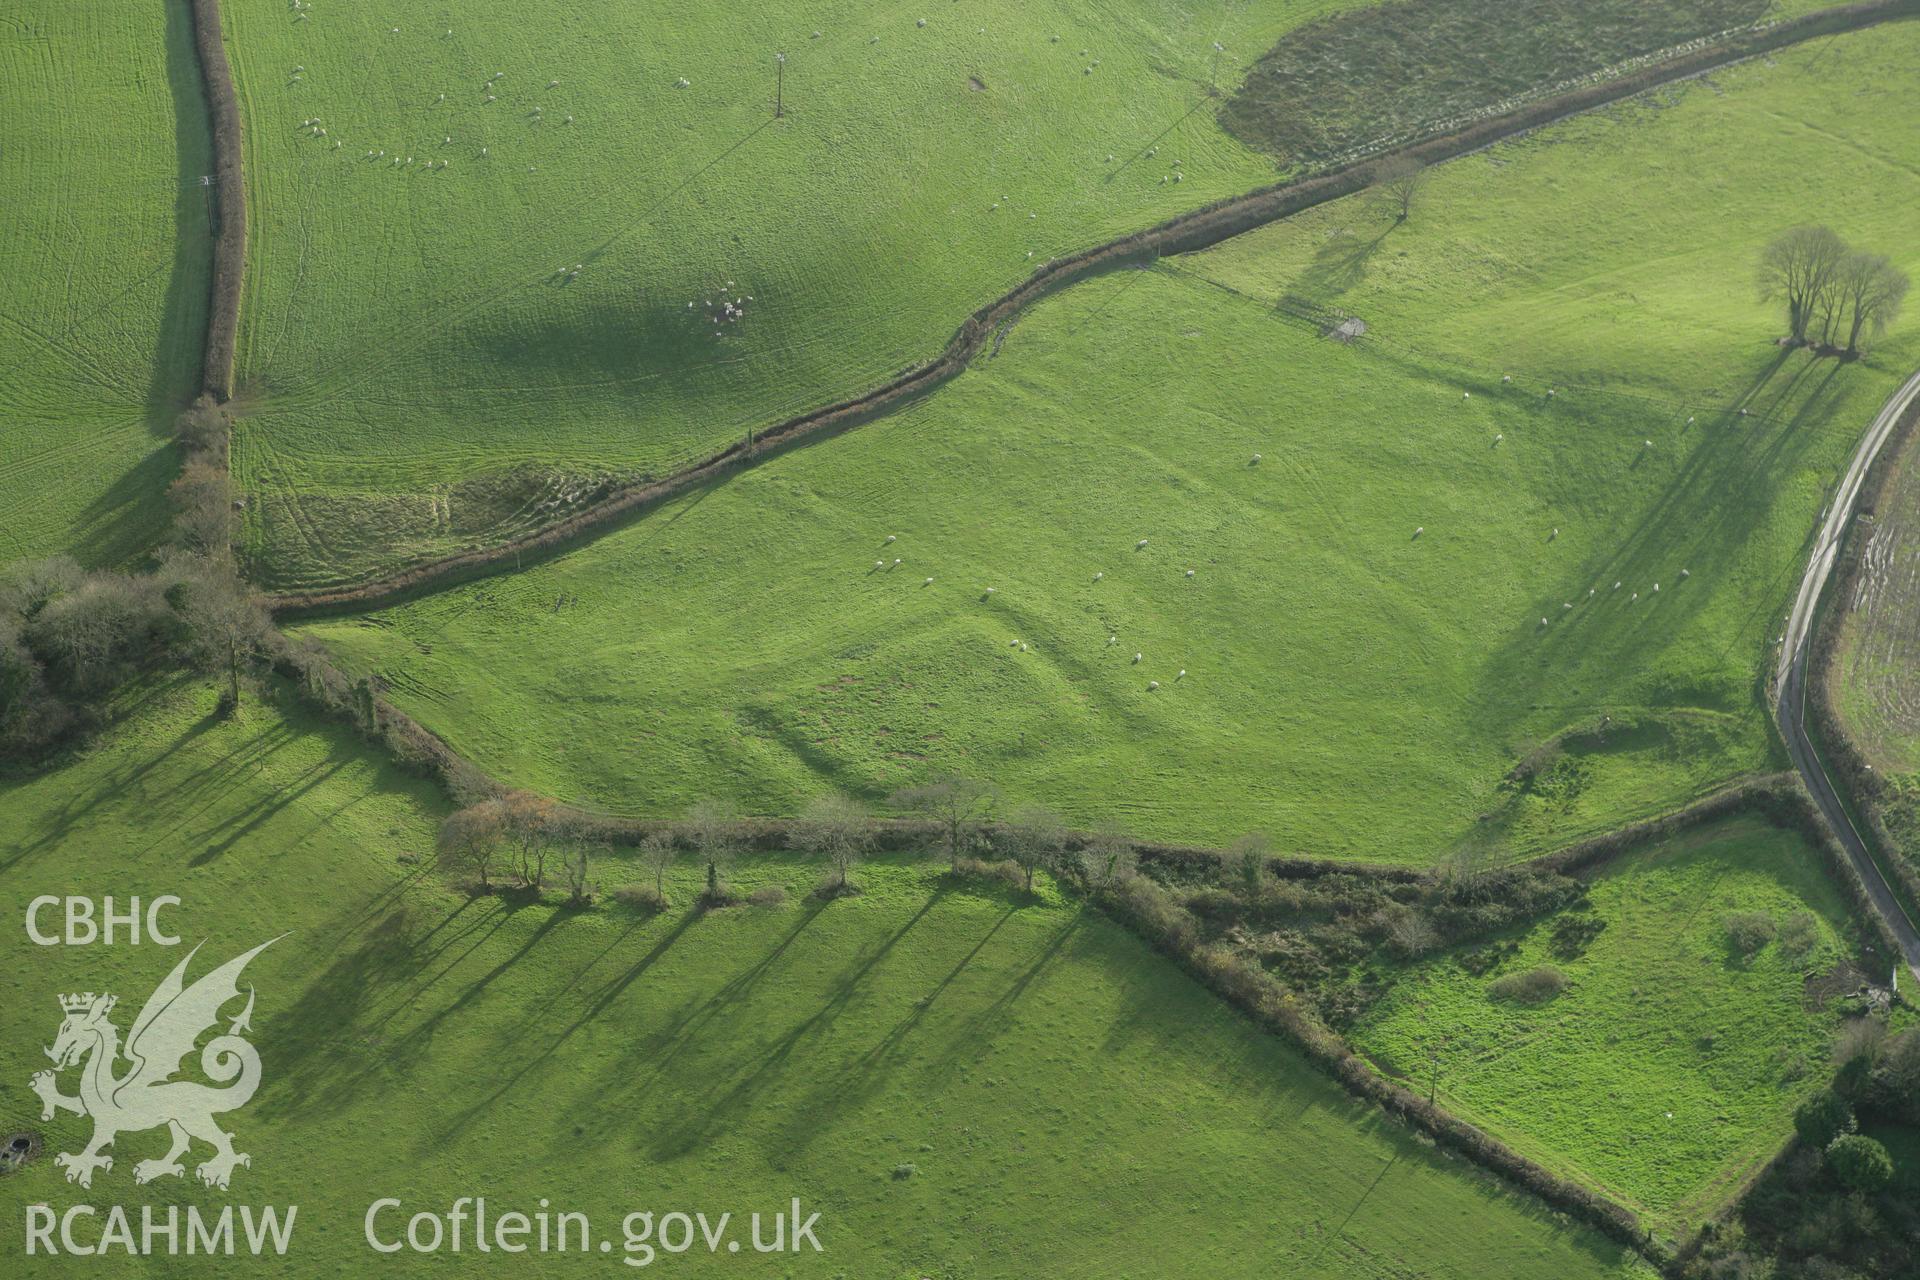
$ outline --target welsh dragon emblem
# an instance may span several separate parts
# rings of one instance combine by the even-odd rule
[[[162,1159],[143,1160],[133,1167],[136,1183],[185,1174],[180,1160],[196,1139],[213,1147],[214,1155],[195,1170],[204,1185],[227,1189],[235,1166],[250,1165],[250,1157],[233,1149],[232,1135],[222,1130],[213,1117],[246,1105],[258,1088],[262,1069],[257,1051],[242,1035],[249,1031],[255,996],[249,986],[245,1008],[200,1050],[200,1070],[213,1084],[173,1078],[204,1032],[218,1024],[222,1007],[241,994],[237,984],[242,971],[274,938],[187,985],[183,977],[198,948],[181,961],[145,1002],[122,1048],[119,1030],[110,1019],[117,997],[89,992],[59,997],[64,1017],[54,1044],[45,1051],[56,1069],[35,1073],[30,1083],[43,1102],[42,1120],[52,1119],[58,1109],[92,1117],[96,1128],[84,1151],[54,1157],[69,1181],[89,1188],[95,1169],[111,1171],[114,1159],[102,1153],[120,1134],[167,1126],[172,1147]],[[78,1097],[60,1093],[56,1073],[79,1066]],[[130,1064],[124,1072],[115,1071],[122,1057]]]

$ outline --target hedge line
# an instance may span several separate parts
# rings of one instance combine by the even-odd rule
[[[778,449],[851,428],[927,394],[962,371],[998,329],[1045,295],[1099,274],[1205,248],[1268,223],[1365,188],[1381,155],[1312,177],[1284,182],[1209,205],[1142,231],[1048,263],[1025,282],[967,318],[940,356],[869,392],[783,421],[759,434],[753,443],[737,442],[674,475],[629,486],[600,503],[533,534],[425,563],[358,586],[283,593],[269,600],[276,613],[299,615],[388,605],[418,593],[486,575],[511,560],[519,568],[528,556],[546,558],[664,499],[719,478],[770,449]],[[1383,155],[1407,155],[1429,164],[1449,159],[1575,114],[1638,94],[1650,88],[1815,37],[1851,31],[1894,18],[1920,15],[1920,0],[1863,0],[1790,19],[1604,82],[1524,105],[1512,111]]]
[[[1634,1212],[1594,1191],[1556,1175],[1482,1131],[1379,1074],[1318,1018],[1309,1005],[1254,963],[1206,940],[1198,921],[1161,888],[1138,876],[1092,890],[1093,899],[1103,910],[1178,963],[1200,983],[1250,1016],[1256,1023],[1289,1039],[1356,1097],[1378,1105],[1397,1118],[1661,1265],[1667,1260],[1667,1252],[1643,1230]]]
[[[1865,840],[1874,851],[1883,870],[1889,872],[1909,912],[1920,912],[1920,870],[1908,859],[1886,825],[1879,803],[1886,785],[1882,774],[1872,769],[1864,751],[1848,729],[1834,694],[1839,682],[1839,637],[1853,608],[1872,531],[1858,516],[1878,509],[1907,449],[1920,446],[1920,399],[1909,408],[1870,467],[1863,482],[1854,519],[1843,542],[1830,587],[1829,613],[1817,630],[1809,658],[1806,684],[1808,717],[1826,765],[1853,804]]]
[[[215,226],[212,280],[203,372],[203,391],[223,403],[231,398],[238,322],[246,252],[246,210],[240,109],[225,49],[218,0],[191,0],[197,54],[206,86],[212,127],[216,185],[214,192]]]

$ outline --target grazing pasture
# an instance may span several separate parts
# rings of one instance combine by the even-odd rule
[[[1410,221],[1395,226],[1369,197],[1340,202],[1205,254],[1101,278],[1036,308],[967,376],[909,410],[686,496],[557,561],[359,618],[305,625],[480,764],[517,783],[622,813],[672,814],[708,791],[778,814],[831,785],[873,798],[944,769],[967,771],[1088,825],[1112,818],[1145,835],[1215,842],[1262,827],[1287,851],[1426,864],[1463,845],[1538,851],[1676,805],[1743,772],[1779,768],[1760,688],[1805,538],[1855,437],[1916,350],[1909,325],[1866,361],[1844,366],[1774,349],[1777,319],[1753,298],[1753,255],[1780,227],[1827,212],[1855,239],[1911,254],[1896,225],[1920,178],[1885,158],[1917,136],[1887,103],[1828,93],[1797,51],[1442,166]],[[1920,31],[1908,26],[1831,42],[1822,66],[1835,77],[1878,75],[1920,49]],[[1318,336],[1343,304],[1371,326],[1350,346]],[[1810,210],[1810,190],[1857,193]]]
[[[249,969],[264,1082],[254,1102],[223,1120],[252,1159],[226,1195],[166,1179],[134,1192],[130,1166],[159,1151],[164,1135],[125,1133],[90,1192],[66,1185],[49,1155],[0,1182],[10,1216],[29,1203],[299,1204],[298,1226],[282,1274],[332,1276],[367,1269],[363,1216],[378,1196],[444,1214],[457,1196],[486,1195],[491,1211],[578,1210],[619,1250],[621,1217],[640,1210],[745,1214],[805,1203],[825,1251],[757,1261],[768,1275],[1140,1276],[1144,1274],[1580,1278],[1648,1274],[1620,1251],[1353,1101],[1280,1040],[1261,1033],[1107,919],[1059,899],[946,880],[937,862],[886,858],[857,874],[864,893],[828,902],[809,896],[822,868],[783,854],[752,861],[734,877],[740,889],[785,888],[784,905],[694,913],[692,868],[671,880],[672,907],[655,917],[607,902],[582,912],[506,898],[453,896],[416,860],[429,853],[440,803],[349,735],[256,703],[235,722],[204,719],[214,690],[188,683],[154,690],[126,723],[83,758],[32,781],[0,783],[0,884],[10,902],[49,892],[178,893],[169,922],[212,963],[284,933]],[[181,952],[123,946],[51,949],[11,974],[0,1025],[0,1078],[25,1081],[60,1021],[56,992],[109,989],[121,997],[121,1028]],[[45,1128],[49,1152],[75,1149],[88,1127],[71,1115],[43,1127],[25,1089],[0,1092],[0,1127]],[[742,1259],[700,1250],[663,1261],[688,1274],[741,1274]],[[442,1273],[450,1257],[399,1253],[378,1262],[398,1274]],[[68,1259],[21,1258],[15,1274],[69,1274]],[[543,1270],[611,1265],[598,1255],[542,1258]],[[609,889],[641,872],[611,861],[594,873]]]
[[[1586,908],[1562,913],[1492,944],[1510,950],[1489,970],[1468,953],[1441,953],[1390,974],[1391,990],[1350,1033],[1360,1051],[1423,1092],[1435,1086],[1442,1104],[1556,1171],[1600,1188],[1665,1230],[1689,1230],[1719,1209],[1790,1136],[1793,1107],[1830,1078],[1830,1044],[1859,975],[1847,964],[1848,913],[1802,836],[1745,817],[1698,830],[1621,858],[1594,875]],[[1568,983],[1562,993],[1535,1003],[1503,995],[1505,980],[1543,967],[1557,970]],[[1746,913],[1764,916],[1776,933],[1750,957],[1736,945],[1730,924]]]
[[[235,467],[253,497],[248,538],[258,578],[271,585],[332,582],[546,523],[617,479],[668,471],[786,416],[881,383],[941,348],[965,315],[1058,255],[1275,179],[1273,164],[1217,128],[1213,98],[1285,30],[1346,0],[1166,5],[1131,0],[1093,12],[1062,0],[928,8],[799,0],[770,9],[590,0],[531,18],[522,4],[320,5],[292,14],[282,0],[231,0],[230,41],[246,119],[254,231],[238,371],[246,411]],[[786,56],[776,120],[776,51]]]
[[[92,565],[119,565],[143,553],[165,518],[164,492],[177,467],[168,436],[172,416],[197,390],[210,268],[208,194],[198,183],[212,169],[205,103],[185,4],[73,4],[58,0],[17,0],[0,11],[0,117],[7,122],[0,167],[5,213],[0,241],[0,561],[66,552]]]

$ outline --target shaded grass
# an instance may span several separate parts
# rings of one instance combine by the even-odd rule
[[[0,112],[9,122],[7,143],[0,150],[0,188],[6,191],[6,234],[0,237],[0,533],[0,561],[65,552],[97,567],[122,565],[144,553],[166,517],[163,493],[178,464],[166,439],[172,416],[197,389],[210,263],[207,199],[197,180],[212,168],[205,103],[184,4],[97,6],[25,0],[0,17]]]
[[[437,804],[346,735],[254,706],[237,723],[202,719],[213,690],[193,684],[154,701],[142,717],[67,769],[1,789],[0,881],[12,901],[40,892],[178,892],[185,902],[169,920],[220,956],[291,929],[250,968],[266,1082],[253,1104],[228,1119],[254,1163],[237,1173],[234,1196],[302,1207],[288,1274],[339,1274],[364,1260],[361,1219],[377,1195],[442,1212],[455,1196],[485,1194],[496,1211],[538,1203],[589,1213],[603,1234],[634,1208],[770,1212],[796,1195],[819,1212],[824,1254],[788,1258],[793,1275],[1274,1274],[1562,1277],[1640,1274],[1613,1246],[1568,1225],[1460,1162],[1443,1159],[1317,1074],[1284,1043],[1258,1033],[1122,930],[1057,898],[947,882],[930,863],[887,858],[862,869],[862,894],[829,903],[804,896],[819,867],[781,855],[742,868],[737,888],[786,887],[787,906],[644,915],[613,906],[583,913],[500,898],[462,900],[393,859],[427,851]],[[58,1019],[57,991],[107,987],[134,1001],[176,957],[150,947],[43,951],[9,975],[0,1071],[24,1080]],[[0,1183],[0,1199],[65,1205],[130,1192],[128,1164],[157,1150],[158,1134],[128,1135],[91,1193],[67,1186],[47,1159]],[[219,1205],[228,1198],[167,1181],[140,1191],[141,1201]],[[0,1126],[37,1125],[22,1089],[0,1102]],[[71,1149],[86,1127],[68,1116],[48,1127],[51,1150]],[[676,1258],[694,1273],[738,1270],[737,1259]],[[430,1259],[403,1253],[386,1262],[405,1275],[435,1269]],[[64,1260],[24,1259],[21,1274],[60,1274]],[[610,887],[638,871],[610,862],[599,872]],[[696,884],[689,873],[670,886],[683,905]]]

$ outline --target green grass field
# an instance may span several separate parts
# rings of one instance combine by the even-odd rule
[[[9,123],[0,155],[0,190],[5,190],[5,234],[0,236],[0,515],[0,561],[64,551],[94,565],[119,565],[145,552],[165,517],[164,491],[177,466],[167,435],[173,415],[198,388],[210,261],[207,197],[197,179],[211,170],[208,124],[186,9],[180,4],[100,5],[18,0],[0,11],[0,115]]]
[[[1831,972],[1845,954],[1839,940],[1848,929],[1846,909],[1802,837],[1741,818],[1699,831],[1614,862],[1593,880],[1590,916],[1605,926],[1578,959],[1555,954],[1551,920],[1516,935],[1520,950],[1485,976],[1475,976],[1445,954],[1409,968],[1351,1036],[1357,1047],[1384,1067],[1428,1088],[1437,1044],[1441,1103],[1560,1172],[1601,1188],[1666,1229],[1698,1226],[1786,1141],[1795,1104],[1826,1081],[1839,1007],[1809,1008],[1806,983]],[[1780,921],[1801,910],[1817,915],[1817,940],[1803,956],[1788,955],[1776,941],[1747,963],[1730,944],[1723,916],[1736,911],[1764,911]],[[1489,983],[1543,964],[1561,969],[1572,985],[1557,998],[1534,1006],[1490,998]]]
[[[1351,0],[1111,5],[1095,14],[1061,1],[962,8],[806,0],[752,13],[599,0],[532,22],[519,5],[429,3],[394,16],[347,7],[294,21],[281,0],[230,3],[230,43],[246,116],[253,230],[239,364],[245,411],[235,468],[254,498],[248,535],[258,577],[269,584],[329,582],[539,525],[591,496],[606,479],[668,471],[775,420],[872,386],[940,350],[965,315],[1056,256],[1274,179],[1273,164],[1219,131],[1210,96],[1286,29]],[[723,296],[753,299],[721,339],[709,317]],[[785,119],[774,121],[775,51],[786,51]]]
[[[278,1274],[424,1273],[447,1258],[374,1257],[360,1241],[365,1206],[382,1194],[443,1211],[458,1194],[587,1211],[608,1231],[628,1209],[769,1210],[797,1195],[822,1212],[819,1258],[671,1260],[696,1274],[987,1277],[1205,1275],[1572,1277],[1639,1274],[1619,1252],[1355,1104],[1282,1042],[1256,1031],[1120,928],[1062,901],[948,883],[929,862],[887,859],[862,872],[863,895],[826,904],[806,896],[820,869],[784,856],[754,862],[736,877],[741,888],[785,885],[786,906],[644,917],[612,904],[587,912],[454,897],[399,861],[428,850],[439,803],[348,736],[255,704],[238,723],[206,721],[212,690],[193,684],[158,689],[101,747],[62,770],[1,786],[0,884],[11,903],[42,893],[180,894],[171,922],[213,962],[291,930],[249,969],[266,1080],[252,1105],[226,1119],[253,1160],[226,1197],[165,1181],[136,1194],[160,1203],[300,1204],[294,1249]],[[126,946],[52,949],[8,970],[0,1078],[24,1082],[58,1023],[57,991],[109,988],[122,996],[121,1026],[181,953]],[[0,1183],[9,1221],[28,1203],[105,1203],[133,1197],[130,1164],[159,1151],[151,1134],[123,1136],[115,1168],[80,1192],[46,1158]],[[0,1128],[41,1127],[25,1089],[7,1089]],[[72,1149],[87,1129],[69,1116],[47,1127],[53,1150]],[[17,1274],[69,1274],[67,1260],[17,1259]],[[148,1274],[192,1274],[192,1260],[161,1258]],[[634,873],[610,863],[599,874],[610,888]]]
[[[1779,767],[1758,686],[1825,487],[1916,347],[1910,324],[1869,361],[1843,368],[1774,352],[1775,318],[1750,293],[1753,253],[1777,229],[1819,212],[1865,242],[1909,254],[1895,227],[1920,180],[1885,156],[1914,136],[1882,101],[1827,93],[1799,51],[1444,166],[1413,221],[1394,229],[1366,199],[1338,204],[1199,256],[1102,278],[1042,305],[1013,329],[1002,351],[926,403],[684,498],[556,562],[360,618],[305,626],[477,761],[514,782],[608,809],[664,815],[713,790],[760,812],[789,812],[829,785],[874,797],[940,769],[966,770],[1087,824],[1112,817],[1143,834],[1205,841],[1263,827],[1287,850],[1424,863],[1465,842],[1538,850],[1677,804],[1741,772]],[[1908,26],[1828,44],[1821,67],[1838,78],[1878,76],[1920,49],[1920,30]],[[1347,303],[1370,321],[1368,338],[1342,348],[1295,316]],[[1561,766],[1530,787],[1503,781],[1520,756],[1573,732]],[[1811,209],[1815,189],[1854,191],[1844,208]]]

